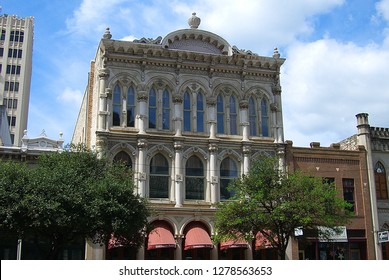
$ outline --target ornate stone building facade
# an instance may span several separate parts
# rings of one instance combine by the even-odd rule
[[[144,248],[136,252],[89,245],[86,255],[86,259],[118,258],[159,259],[190,259],[261,258],[263,252],[256,251],[262,246],[255,243],[212,245],[211,238],[215,233],[212,220],[216,203],[229,198],[231,194],[226,185],[230,180],[247,172],[252,159],[261,154],[272,155],[284,153],[284,143],[281,99],[280,68],[284,62],[276,48],[271,58],[238,49],[216,34],[198,28],[200,20],[194,13],[188,21],[190,28],[173,31],[163,38],[128,41],[113,40],[108,28],[100,42],[95,59],[91,64],[89,79],[72,140],[74,144],[81,143],[116,160],[124,160],[132,167],[137,193],[148,198],[158,214],[150,219],[160,234],[159,239],[153,231],[149,234]]]

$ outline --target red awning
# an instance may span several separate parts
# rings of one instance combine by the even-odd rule
[[[255,246],[255,250],[265,249],[272,248],[273,248],[273,246],[269,240],[260,232],[259,231],[256,235]]]
[[[194,223],[193,225],[189,225],[189,228],[185,236],[185,245],[184,250],[194,249],[199,248],[213,248],[213,245],[209,235],[205,228],[200,224],[198,223]]]
[[[173,235],[169,227],[166,223],[156,223],[154,224],[155,228],[149,233],[148,238],[148,243],[147,250],[150,250],[164,248],[174,248],[176,247],[176,243]]]
[[[237,239],[239,240],[231,240],[225,241],[220,243],[220,249],[223,250],[237,248],[248,248],[248,244],[245,240],[241,240]]]

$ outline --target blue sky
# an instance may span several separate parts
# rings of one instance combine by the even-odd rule
[[[274,47],[278,47],[282,57],[286,58],[281,77],[285,139],[292,140],[295,146],[309,146],[310,142],[321,142],[323,147],[344,139],[356,133],[356,113],[369,113],[369,121],[372,126],[389,127],[389,0],[296,0],[292,1],[286,0],[209,0],[173,1],[153,0],[144,1],[132,0],[66,0],[0,0],[3,13],[24,17],[31,16],[35,18],[33,58],[33,71],[28,126],[28,136],[37,137],[44,129],[48,137],[56,139],[61,131],[66,144],[70,142],[87,81],[90,61],[94,59],[97,47],[106,27],[110,27],[114,39],[154,38],[166,35],[174,30],[187,28],[187,20],[194,11],[201,19],[200,28],[220,35],[233,46],[267,56],[272,55]]]

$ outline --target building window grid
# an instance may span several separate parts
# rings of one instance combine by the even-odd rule
[[[201,160],[196,156],[191,156],[186,163],[186,167],[185,170],[186,174],[185,181],[185,198],[191,200],[204,200],[205,194],[205,190],[204,186],[205,182],[204,171],[204,166]]]
[[[121,113],[121,89],[119,85],[116,85],[114,88],[112,103],[112,125],[115,126],[120,126],[121,121],[120,123],[121,117],[120,119]]]
[[[232,159],[232,158],[228,157],[221,162],[220,169],[220,200],[227,200],[231,198],[234,194],[234,192],[229,190],[228,186],[233,179],[238,177],[238,170],[236,162]]]
[[[21,71],[21,66],[19,65],[7,65],[6,74],[14,74],[19,75]]]
[[[150,164],[149,189],[149,197],[152,198],[164,199],[169,198],[169,167],[167,159],[161,154],[157,154],[151,159]]]
[[[355,212],[356,208],[355,207],[355,192],[354,179],[350,178],[343,178],[342,180],[343,190],[343,194],[344,200],[351,204],[349,211]]]
[[[24,31],[14,30],[13,29],[10,33],[10,41],[13,42],[23,42],[24,40]]]
[[[132,85],[128,88],[127,95],[127,106],[126,110],[127,114],[127,127],[135,127],[135,111],[136,107],[135,98],[135,91]]]
[[[5,81],[4,86],[4,91],[17,92],[19,91],[19,82],[13,82]]]
[[[388,189],[386,175],[386,171],[384,165],[380,162],[379,161],[375,164],[374,171],[375,179],[376,193],[377,199],[388,199]]]
[[[10,48],[8,51],[8,58],[22,58],[22,49],[14,49]]]

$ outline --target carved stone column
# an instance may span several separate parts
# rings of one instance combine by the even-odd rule
[[[217,123],[216,118],[217,120],[216,111],[216,101],[213,97],[212,99],[208,99],[207,102],[208,120],[210,128],[209,134],[211,139],[215,139],[216,137],[216,127]]]
[[[242,149],[243,157],[243,170],[244,174],[248,174],[250,167],[250,161],[251,147],[248,145],[244,145]]]
[[[211,196],[211,207],[215,207],[215,204],[220,200],[219,197],[219,181],[216,165],[218,146],[216,143],[210,143],[209,145],[210,159],[210,176]]]
[[[174,117],[173,117],[175,128],[175,136],[182,136],[182,122],[183,118],[182,114],[183,108],[182,109],[183,97],[177,94],[173,96],[174,112],[173,111]]]
[[[177,235],[176,238],[176,242],[177,246],[175,250],[175,260],[182,260],[182,252],[183,240],[183,236],[181,235]]]
[[[147,133],[145,131],[146,123],[148,119],[147,112],[147,106],[148,96],[146,91],[141,90],[141,91],[138,92],[137,99],[139,111],[139,115],[137,117],[138,122],[139,134],[143,134]]]
[[[175,155],[175,207],[182,207],[183,205],[183,178],[182,159],[182,155],[183,145],[181,142],[177,141],[174,143]]]
[[[146,184],[147,174],[145,165],[146,165],[145,161],[147,148],[148,144],[146,139],[138,139],[138,143],[137,144],[139,153],[138,166],[137,168],[138,172],[138,193],[141,197],[145,197],[146,195]]]
[[[281,91],[281,86],[278,85],[273,87],[272,89],[275,101],[275,102],[271,104],[271,110],[274,114],[275,118],[275,125],[274,132],[275,142],[278,143],[283,143],[284,141],[283,120],[282,114]]]
[[[108,112],[107,107],[107,99],[106,82],[109,76],[108,70],[105,68],[100,69],[100,70],[98,75],[100,80],[99,83],[99,103],[98,124],[98,130],[106,130],[106,117]]]
[[[242,131],[242,141],[249,141],[249,130],[248,111],[248,101],[246,100],[242,100],[239,105],[240,109],[240,116]]]

